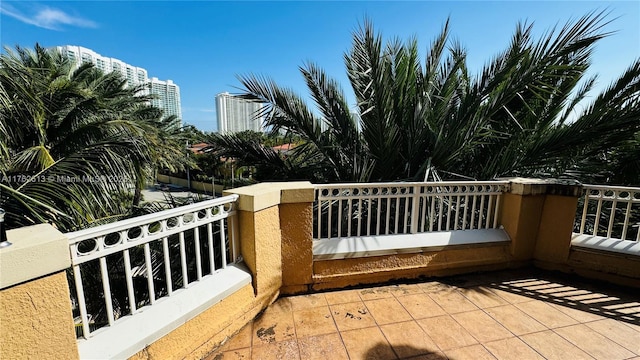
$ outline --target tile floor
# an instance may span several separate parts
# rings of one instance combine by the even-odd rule
[[[529,269],[459,276],[425,281],[319,293],[281,298],[205,359],[209,360],[232,359],[320,359],[324,360],[353,359],[627,359],[640,359],[640,291],[591,282],[580,278],[537,270]]]

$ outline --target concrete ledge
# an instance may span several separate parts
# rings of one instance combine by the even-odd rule
[[[296,203],[315,202],[315,188],[310,182],[306,181],[301,182],[293,182],[277,183],[273,184],[280,187],[281,191],[281,203]]]
[[[69,268],[71,264],[68,240],[63,234],[47,223],[7,231],[7,239],[14,244],[6,248],[0,249],[0,290],[26,281],[54,273]]]
[[[412,234],[388,235],[356,237],[322,240],[314,240],[313,245],[313,260],[330,260],[376,256],[438,251],[450,246],[458,246],[497,243],[507,243],[511,240],[503,229],[482,229],[480,230],[462,230]]]
[[[223,191],[223,195],[235,194],[240,195],[239,199],[237,201],[237,209],[244,211],[255,212],[280,204],[280,187],[273,183],[260,183],[258,184]]]
[[[313,202],[315,199],[314,186],[309,182],[303,181],[301,182],[276,182],[260,183],[248,186],[233,189],[225,190],[222,195],[236,194],[240,195],[238,202],[238,210],[255,212],[283,203],[294,203]]]
[[[510,193],[517,195],[542,195],[546,194],[555,195],[579,197],[582,192],[582,184],[575,180],[555,179],[541,179],[521,178],[502,178],[498,180],[506,180],[510,181]]]
[[[598,236],[579,234],[573,234],[571,244],[571,246],[615,253],[632,256],[638,256],[640,260],[640,242],[625,240],[612,239]]]
[[[204,311],[245,286],[251,285],[251,276],[243,266],[237,265],[230,265],[225,269],[199,282],[191,284],[187,290],[182,289],[174,292],[172,296],[160,299],[152,306],[143,308],[137,313],[132,316],[126,316],[116,321],[113,327],[106,327],[94,332],[90,338],[77,341],[80,358],[85,359],[125,359],[132,356]]]

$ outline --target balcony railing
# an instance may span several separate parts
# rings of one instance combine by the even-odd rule
[[[413,234],[427,232],[496,228],[501,196],[509,187],[509,181],[489,181],[483,182],[382,183],[315,185],[316,197],[314,216],[314,240],[361,236],[368,236],[398,234]]]
[[[107,325],[112,326],[121,316],[134,315],[143,307],[152,305],[161,298],[169,296],[188,287],[192,283],[216,272],[239,259],[239,252],[236,245],[236,232],[234,204],[238,196],[233,195],[190,205],[66,234],[69,239],[73,270],[70,281],[75,312],[81,320],[81,335],[88,339],[94,330]]]
[[[640,242],[640,187],[621,187],[584,185],[584,195],[581,199],[582,212],[577,214],[574,231],[581,235],[590,235],[609,239],[628,240]]]

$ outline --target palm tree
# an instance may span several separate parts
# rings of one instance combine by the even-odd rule
[[[253,75],[239,77],[246,91],[242,96],[266,105],[258,116],[265,116],[267,125],[275,131],[285,131],[300,137],[305,141],[284,159],[231,135],[220,136],[222,154],[279,168],[281,173],[272,172],[274,177],[308,179],[319,182],[350,181],[385,181],[454,178],[489,179],[506,176],[567,176],[589,179],[595,176],[594,168],[602,168],[615,157],[626,154],[621,147],[634,145],[634,134],[640,132],[640,59],[581,111],[576,107],[585,101],[596,82],[595,78],[585,79],[594,45],[609,33],[603,32],[607,14],[601,12],[588,14],[557,29],[553,29],[537,40],[532,39],[532,24],[518,24],[508,47],[485,65],[480,74],[472,76],[467,69],[466,52],[460,44],[449,40],[449,24],[448,20],[429,48],[425,61],[421,63],[416,39],[384,42],[368,20],[354,33],[352,47],[344,56],[348,76],[357,101],[358,119],[351,115],[344,94],[339,85],[314,64],[307,64],[300,69],[318,110],[312,111],[301,97],[267,78]]]
[[[63,230],[75,229],[123,215],[130,211],[132,204],[131,192],[140,187],[140,180],[162,146],[158,146],[161,131],[147,104],[149,97],[142,95],[141,87],[127,87],[125,80],[115,73],[104,74],[90,64],[83,64],[76,69],[73,62],[57,52],[45,49],[36,44],[33,50],[17,47],[0,56],[0,177],[0,206],[7,210],[7,223],[10,228],[51,221]]]

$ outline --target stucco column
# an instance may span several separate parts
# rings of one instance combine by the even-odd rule
[[[558,262],[566,261],[570,247],[571,235],[577,203],[582,187],[579,183],[572,181],[552,179],[536,179],[514,178],[510,180],[511,188],[509,193],[504,194],[500,219],[501,223],[511,239],[510,251],[513,261],[520,262],[535,260]]]
[[[308,285],[312,283],[313,267],[313,202],[315,198],[313,185],[309,182],[290,182],[281,184],[280,220],[282,239],[282,257],[283,287],[281,291],[285,293],[296,293],[308,291]]]
[[[224,191],[224,195],[235,194],[239,195],[237,204],[240,245],[240,250],[245,263],[251,272],[254,289],[256,296],[262,296],[277,297],[282,284],[282,272],[280,219],[279,214],[280,188],[266,182],[254,185]]]
[[[44,224],[8,231],[7,236],[12,246],[0,250],[0,359],[79,359],[75,333],[69,288],[65,272],[70,265],[68,241],[64,235],[49,225]]]
[[[565,264],[568,259],[571,246],[571,241],[578,200],[582,192],[582,185],[576,182],[570,181],[559,181],[547,187],[545,201],[542,211],[534,255],[534,259],[537,265],[554,264]]]

